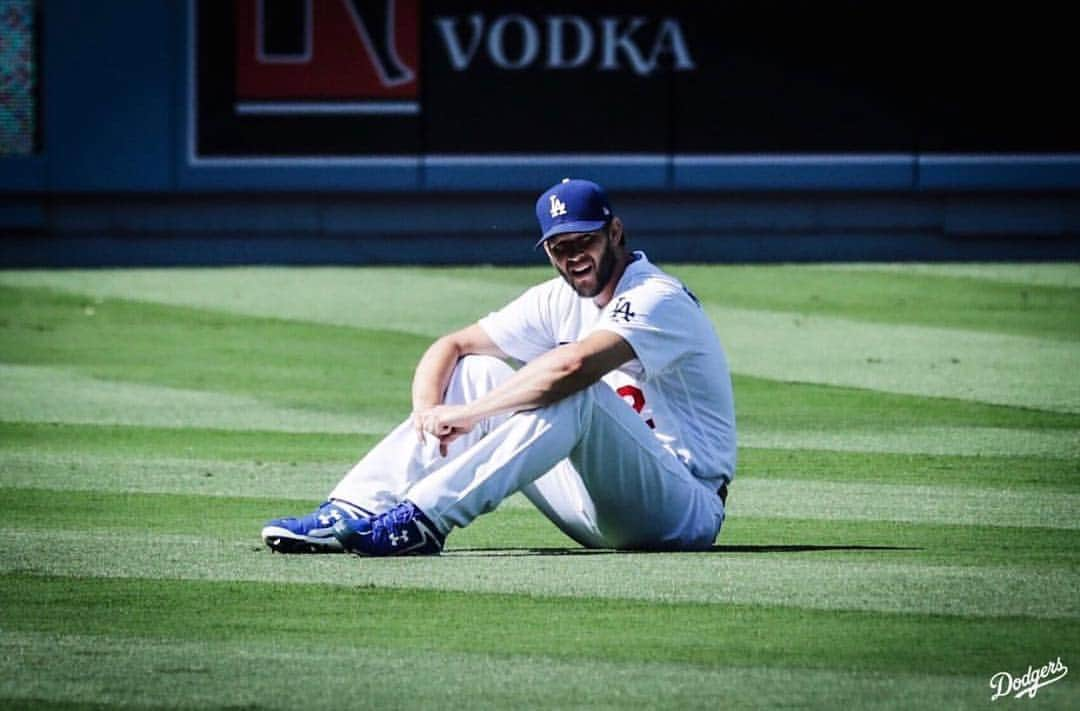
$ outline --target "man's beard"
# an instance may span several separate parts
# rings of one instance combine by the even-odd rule
[[[559,267],[558,271],[564,279],[579,296],[589,298],[595,297],[602,292],[607,285],[613,274],[616,262],[615,251],[605,239],[605,247],[596,265],[595,276],[595,285],[591,288],[587,288],[583,285],[578,285],[571,274],[565,269]]]

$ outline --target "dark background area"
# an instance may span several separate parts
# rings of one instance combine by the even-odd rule
[[[542,190],[567,175],[605,183],[639,244],[664,261],[1078,259],[1080,251],[1080,113],[1072,98],[1075,68],[1069,22],[1059,4],[1036,1],[1006,8],[973,3],[745,2],[568,2],[427,0],[417,16],[418,80],[413,114],[253,115],[237,111],[237,19],[246,0],[40,0],[28,3],[36,19],[35,153],[0,156],[0,267],[132,264],[312,263],[534,263],[532,202]],[[618,71],[602,67],[604,21],[622,30],[636,15],[645,19],[631,40],[647,60],[665,19],[676,23],[696,69],[680,72],[666,51],[654,71],[636,74],[617,50]],[[537,28],[537,60],[514,71],[495,65],[485,33],[465,72],[454,67],[435,21],[450,18],[465,43],[478,14],[487,31],[503,17],[502,52],[511,60],[523,56],[523,25]],[[596,45],[580,68],[545,69],[548,17],[579,17],[590,26]],[[278,19],[303,17],[288,0],[268,0],[283,4]],[[565,57],[576,54],[575,34],[566,33]],[[348,0],[313,0],[342,12]]]
[[[965,3],[898,3],[761,1],[757,2],[602,2],[578,3],[441,1],[422,3],[422,117],[258,117],[233,115],[235,13],[232,4],[205,0],[198,3],[200,130],[200,152],[209,155],[325,155],[429,152],[439,154],[574,153],[799,154],[1080,152],[1080,106],[1069,98],[1077,64],[1066,35],[1070,25],[1054,3],[1026,4],[1024,10]],[[504,70],[491,61],[485,34],[466,72],[454,69],[433,18],[455,17],[458,36],[466,46],[473,37],[468,19],[480,11],[487,31],[498,18],[513,14],[527,19],[537,29],[538,59],[522,69]],[[696,69],[673,72],[669,52],[662,53],[662,67],[647,75],[601,69],[603,31],[600,18],[619,18],[621,29],[635,16],[652,19],[631,35],[644,55],[655,46],[660,18],[677,19]],[[585,18],[593,32],[594,49],[580,69],[545,69],[548,17]],[[512,21],[500,35],[506,56],[523,57],[522,25]],[[576,31],[565,31],[564,56],[574,57],[580,45]]]

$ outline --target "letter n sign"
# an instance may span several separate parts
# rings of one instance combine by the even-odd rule
[[[235,0],[236,38],[236,112],[243,114],[359,114],[376,113],[412,114],[419,113],[419,0]]]

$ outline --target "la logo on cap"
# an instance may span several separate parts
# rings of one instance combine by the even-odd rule
[[[550,214],[552,218],[567,214],[566,204],[562,201],[560,201],[556,195],[550,195]]]

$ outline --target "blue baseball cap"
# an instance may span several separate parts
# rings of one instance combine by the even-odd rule
[[[560,234],[578,232],[590,232],[601,228],[608,224],[613,215],[605,190],[597,184],[588,180],[564,178],[561,182],[556,184],[543,193],[538,199],[536,205],[536,213],[542,234],[535,246],[539,247],[545,240]]]

